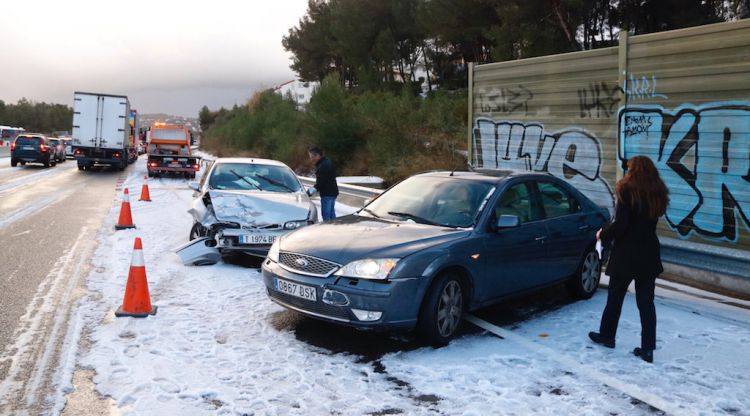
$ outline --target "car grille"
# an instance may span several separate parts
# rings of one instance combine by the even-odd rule
[[[313,314],[334,319],[348,321],[350,320],[350,316],[347,310],[342,308],[320,302],[314,302],[299,298],[267,288],[267,292],[270,297],[299,310],[309,312]]]
[[[293,253],[281,252],[279,256],[280,264],[287,270],[301,274],[319,277],[327,277],[337,269],[340,265],[329,261],[310,256]]]

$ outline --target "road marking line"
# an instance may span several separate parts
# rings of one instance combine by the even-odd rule
[[[645,391],[637,386],[626,383],[608,375],[602,373],[561,354],[557,351],[534,342],[511,331],[499,327],[467,313],[465,319],[475,325],[505,339],[512,341],[549,358],[563,365],[574,372],[609,386],[631,397],[672,415],[698,415],[696,411],[675,405],[656,395]]]

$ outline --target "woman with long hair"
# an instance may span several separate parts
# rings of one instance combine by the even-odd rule
[[[627,171],[623,178],[616,184],[616,204],[614,220],[596,234],[604,243],[612,241],[613,245],[606,272],[610,277],[607,301],[601,320],[599,332],[590,332],[589,337],[596,343],[611,348],[615,348],[615,338],[624,298],[631,281],[635,280],[636,302],[639,310],[641,323],[641,346],[634,349],[633,354],[650,363],[653,362],[653,351],[656,345],[656,315],[654,301],[655,279],[663,270],[660,255],[660,246],[656,231],[658,219],[665,214],[669,202],[668,191],[652,161],[645,156],[637,156],[627,161]]]

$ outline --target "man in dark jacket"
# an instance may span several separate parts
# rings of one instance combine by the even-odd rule
[[[336,218],[335,209],[335,200],[339,193],[336,178],[336,173],[334,165],[328,158],[324,156],[322,150],[316,146],[309,149],[309,157],[316,165],[316,182],[314,186],[320,195],[321,199],[321,212],[323,221],[331,220]]]

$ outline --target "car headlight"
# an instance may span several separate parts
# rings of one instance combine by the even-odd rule
[[[267,254],[267,258],[277,263],[279,262],[280,242],[281,238],[276,238],[274,242],[272,244]]]
[[[293,230],[304,226],[308,224],[308,220],[300,220],[296,221],[289,221],[285,223],[284,224],[284,229],[289,230]]]
[[[350,262],[334,273],[335,275],[356,278],[380,280],[385,280],[391,271],[396,265],[399,259],[395,258],[384,258],[380,259],[367,259]]]

